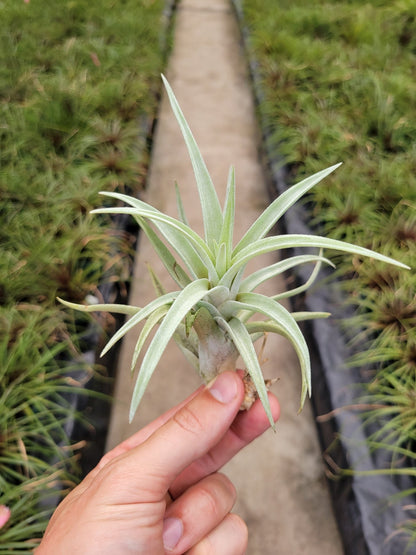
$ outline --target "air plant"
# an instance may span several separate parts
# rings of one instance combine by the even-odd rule
[[[88,312],[95,311],[109,311],[127,315],[130,319],[112,336],[103,351],[103,355],[135,326],[144,322],[138,337],[132,360],[133,371],[146,341],[153,329],[159,326],[144,355],[133,392],[129,420],[133,418],[151,377],[168,343],[172,337],[196,368],[206,384],[222,371],[235,369],[237,359],[240,354],[247,372],[272,426],[274,425],[267,394],[267,388],[253,343],[267,333],[278,333],[291,341],[299,358],[302,376],[300,408],[311,391],[311,374],[308,347],[297,322],[308,318],[327,317],[327,313],[291,313],[278,301],[306,290],[316,280],[321,264],[332,264],[322,253],[325,248],[372,258],[404,268],[404,264],[365,248],[325,237],[306,235],[287,235],[267,236],[268,232],[293,204],[319,182],[337,168],[338,164],[321,171],[291,187],[270,204],[252,225],[237,244],[233,246],[233,233],[235,210],[235,177],[233,167],[229,172],[225,202],[222,209],[215,189],[199,149],[171,88],[166,79],[162,76],[174,114],[180,127],[192,162],[202,210],[205,236],[203,238],[189,227],[179,193],[177,192],[179,220],[169,216],[137,198],[114,192],[103,192],[105,196],[124,202],[127,206],[106,207],[93,210],[93,213],[128,214],[132,215],[148,238],[179,290],[165,292],[158,278],[151,272],[159,296],[144,307],[111,304],[79,305],[63,301],[67,306]],[[306,283],[289,291],[269,297],[254,291],[261,283],[296,266],[312,262],[314,269]],[[316,254],[296,255],[262,268],[249,275],[244,274],[248,262],[259,255],[274,251],[299,247],[316,248]],[[255,318],[258,313],[262,319]]]

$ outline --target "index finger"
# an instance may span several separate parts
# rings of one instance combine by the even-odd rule
[[[107,464],[113,459],[125,453],[138,446],[148,439],[152,434],[164,424],[179,410],[196,396],[202,390],[204,386],[201,386],[185,399],[177,405],[173,407],[123,441],[104,455],[99,462],[96,468],[97,471]]]
[[[210,387],[203,390],[180,409],[164,424],[141,444],[120,456],[113,459],[101,469],[102,477],[108,477],[111,488],[108,492],[112,503],[124,503],[161,501],[174,479],[190,464],[201,457],[220,441],[227,431],[239,410],[244,394],[242,379],[234,372],[221,373]]]

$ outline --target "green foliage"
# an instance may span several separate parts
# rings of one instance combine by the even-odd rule
[[[98,285],[116,282],[122,291],[130,274],[131,237],[115,228],[110,218],[94,219],[88,213],[96,205],[99,189],[139,191],[143,186],[148,156],[145,124],[155,113],[160,72],[163,66],[165,36],[164,1],[88,2],[84,0],[57,3],[50,0],[2,0],[0,4],[0,226],[0,361],[0,502],[11,507],[12,518],[0,533],[0,551],[4,553],[31,552],[47,523],[49,501],[59,488],[66,490],[80,476],[66,432],[66,421],[74,416],[66,395],[80,389],[78,375],[70,360],[88,376],[91,370],[78,356],[84,340],[73,335],[74,325],[56,302],[56,295],[81,302],[90,292],[99,297]],[[76,327],[79,334],[88,324],[81,317]]]
[[[59,498],[73,484],[79,471],[74,456],[76,446],[70,446],[68,431],[71,418],[77,417],[70,405],[71,397],[79,386],[88,379],[84,364],[74,361],[71,365],[62,358],[68,350],[68,343],[65,339],[65,327],[56,310],[37,310],[33,307],[1,308],[0,320],[0,504],[9,506],[12,512],[10,522],[2,531],[0,538],[1,551],[7,553],[14,549],[25,550],[36,545],[36,538],[40,537],[53,507],[53,498]]]
[[[414,267],[416,259],[416,167],[415,163],[416,125],[415,83],[412,77],[415,67],[416,35],[416,4],[411,0],[361,2],[357,0],[333,2],[325,0],[303,0],[275,2],[271,0],[243,0],[243,10],[249,30],[249,48],[257,60],[264,98],[259,110],[268,123],[271,145],[284,156],[293,179],[309,174],[324,163],[346,162],[335,179],[329,177],[323,186],[313,190],[308,199],[315,226],[333,238],[351,241],[391,255]],[[364,349],[350,363],[372,368],[363,403],[368,409],[363,416],[365,424],[379,422],[380,432],[369,441],[374,449],[383,448],[392,455],[391,466],[400,458],[404,473],[412,474],[415,454],[414,433],[416,422],[414,406],[415,346],[416,342],[415,311],[415,278],[413,274],[374,264],[370,266],[346,259],[340,261],[338,275],[346,277],[343,285],[356,312],[354,322],[362,332],[358,340],[364,340]]]

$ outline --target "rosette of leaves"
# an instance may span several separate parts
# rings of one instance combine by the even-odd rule
[[[143,357],[133,392],[130,413],[132,419],[163,352],[172,337],[206,383],[225,370],[235,369],[237,359],[240,354],[272,426],[274,425],[267,395],[267,388],[253,343],[266,333],[278,333],[291,341],[299,358],[302,374],[301,409],[311,389],[310,363],[308,347],[297,322],[302,319],[328,316],[322,313],[291,313],[278,301],[306,290],[314,281],[322,263],[332,264],[322,253],[326,248],[375,259],[404,268],[404,264],[365,248],[325,237],[306,235],[289,235],[267,236],[269,231],[293,204],[319,182],[337,168],[339,164],[323,170],[291,187],[270,204],[252,225],[238,243],[234,246],[233,235],[235,208],[235,181],[233,167],[229,172],[225,202],[222,208],[200,151],[169,84],[162,76],[173,111],[181,130],[192,162],[203,215],[204,237],[196,233],[188,224],[179,193],[177,194],[179,219],[168,216],[143,201],[124,194],[109,192],[101,193],[127,205],[95,209],[93,213],[128,214],[133,216],[148,238],[178,288],[172,292],[165,292],[157,277],[151,273],[159,295],[145,307],[112,304],[78,305],[63,301],[67,306],[85,311],[108,311],[128,315],[128,320],[111,338],[103,351],[103,355],[135,326],[142,324],[134,352],[132,363],[133,371],[151,331],[157,327]],[[292,290],[270,297],[256,292],[256,288],[265,281],[298,265],[313,262],[314,270],[306,283]],[[245,275],[246,265],[255,257],[268,252],[299,247],[308,248],[307,254],[294,256],[260,269],[249,275]],[[316,254],[309,254],[311,247],[317,249]]]

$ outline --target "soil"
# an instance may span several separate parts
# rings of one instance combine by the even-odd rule
[[[224,470],[236,486],[240,496],[234,511],[243,517],[250,529],[248,555],[341,555],[343,551],[332,509],[313,415],[309,403],[298,416],[301,386],[297,357],[288,341],[278,336],[269,336],[262,356],[264,373],[267,378],[279,378],[272,389],[279,399],[282,411],[275,435],[271,429],[227,465]],[[259,133],[255,116],[252,95],[233,10],[227,0],[183,0],[177,9],[173,49],[167,69],[167,77],[178,99],[202,152],[222,202],[224,198],[229,165],[234,164],[236,171],[237,193],[236,239],[238,239],[269,202],[265,180],[258,156]],[[180,401],[200,385],[200,380],[174,343],[167,349],[152,379],[133,422],[128,425],[128,412],[133,384],[129,369],[136,337],[134,332],[125,339],[121,351],[107,449],[115,445]],[[162,100],[145,200],[161,210],[176,217],[175,180],[179,184],[190,225],[201,232],[201,216],[191,165],[178,127],[165,96]],[[142,307],[155,296],[146,267],[149,263],[168,288],[173,285],[145,239],[141,237],[139,242],[130,302]],[[285,289],[284,281],[276,280],[269,283],[264,291],[273,294]],[[273,254],[265,258],[271,263],[277,260]]]

